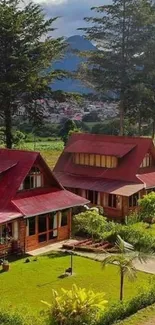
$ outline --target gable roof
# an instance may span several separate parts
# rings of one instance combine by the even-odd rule
[[[128,153],[130,151],[137,145],[133,144],[118,143],[116,147],[116,144],[112,142],[103,141],[105,142],[103,142],[94,140],[92,143],[91,139],[87,140],[82,139],[84,140],[78,140],[71,144],[67,146],[64,150],[65,152],[76,153],[94,154],[98,154],[107,156],[111,156],[122,157]]]
[[[19,150],[0,149],[0,223],[7,222],[16,218],[22,217],[26,217],[38,214],[41,214],[53,211],[64,209],[71,207],[83,205],[88,203],[89,201],[65,190],[56,178],[44,160],[38,152]],[[18,192],[19,187],[29,172],[32,167],[35,163],[39,165],[39,167],[45,171],[45,175],[48,181],[48,188],[38,188],[27,191]]]
[[[70,137],[66,147],[60,157],[54,169],[55,174],[59,178],[61,172],[61,179],[62,177],[62,173],[69,175],[79,176],[83,177],[92,178],[114,180],[118,180],[126,182],[131,182],[139,184],[145,184],[142,180],[136,176],[138,173],[141,164],[147,152],[151,151],[155,158],[155,150],[153,142],[151,138],[131,137],[88,134],[76,133]],[[111,169],[99,167],[91,166],[87,166],[74,164],[72,157],[72,152],[79,152],[80,148],[80,144],[82,152],[87,151],[87,153],[91,153],[94,151],[94,153],[109,155],[115,155],[119,158],[119,162],[117,167]],[[97,149],[95,152],[95,145]],[[63,180],[62,183],[64,185]]]
[[[25,178],[35,162],[38,161],[43,164],[43,166],[46,170],[47,174],[54,180],[54,183],[59,187],[57,188],[62,188],[62,187],[56,179],[55,177],[50,170],[41,156],[39,152],[27,151],[22,150],[18,150],[0,149],[0,170],[1,174],[0,183],[0,210],[2,209],[6,209],[6,207],[10,204],[11,200],[16,194],[22,182]]]

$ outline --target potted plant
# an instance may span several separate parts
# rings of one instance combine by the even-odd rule
[[[9,271],[9,264],[8,260],[4,260],[2,264],[2,267],[3,271]]]

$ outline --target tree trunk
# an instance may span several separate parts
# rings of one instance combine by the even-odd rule
[[[6,143],[6,147],[10,149],[12,148],[12,121],[11,112],[10,105],[7,105],[5,108],[5,127]]]
[[[142,120],[141,116],[141,112],[139,109],[139,115],[138,128],[138,133],[140,137],[141,135],[141,130]]]
[[[152,139],[154,139],[155,133],[155,120],[154,118],[152,125]]]
[[[122,136],[124,135],[124,102],[122,99],[120,102],[120,126],[119,135]]]
[[[125,74],[125,34],[126,16],[126,0],[123,0],[123,14],[122,31],[122,60],[121,83],[121,87],[120,104],[120,130],[119,135],[122,136],[124,135],[124,113],[125,109],[124,104],[125,84],[125,79],[126,81]]]
[[[123,299],[123,294],[124,280],[124,275],[122,270],[121,269],[120,282],[120,301],[124,300]]]

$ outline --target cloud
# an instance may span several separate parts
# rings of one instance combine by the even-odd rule
[[[83,20],[84,17],[91,16],[92,14],[91,10],[89,9],[93,6],[98,6],[106,4],[110,2],[110,0],[35,0],[35,2],[40,3],[43,7],[45,11],[47,17],[54,17],[58,16],[62,17],[60,18],[55,22],[54,27],[58,28],[54,31],[54,36],[66,36],[66,37],[77,34],[81,34],[81,32],[76,30],[78,29],[77,28],[86,26],[86,24]]]

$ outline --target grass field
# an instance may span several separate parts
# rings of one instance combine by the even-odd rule
[[[116,325],[154,325],[155,323],[155,304],[139,311],[134,315],[130,317],[123,321],[117,323]]]
[[[63,274],[65,269],[70,266],[70,256],[58,256],[48,255],[39,257],[36,262],[32,257],[30,263],[25,263],[25,258],[11,263],[10,270],[8,273],[0,272],[0,282],[3,304],[9,304],[15,306],[30,306],[32,310],[45,308],[43,304],[42,306],[41,300],[51,302],[52,298],[52,289],[60,290],[61,287],[68,289],[75,283],[79,286],[83,287],[90,288],[97,292],[102,291],[106,293],[105,297],[109,302],[110,304],[118,299],[119,295],[119,275],[117,266],[109,266],[103,271],[100,263],[92,260],[76,256],[73,259],[74,271],[74,275],[60,280],[59,276]],[[150,275],[138,271],[137,281],[134,284],[125,280],[125,299],[133,297],[139,290],[141,288],[149,283]]]
[[[39,151],[43,157],[46,161],[49,166],[49,167],[53,169],[64,147],[63,142],[60,140],[57,140],[53,141],[37,141],[36,143],[30,142],[24,143],[24,145],[22,145],[21,149],[30,150]]]

